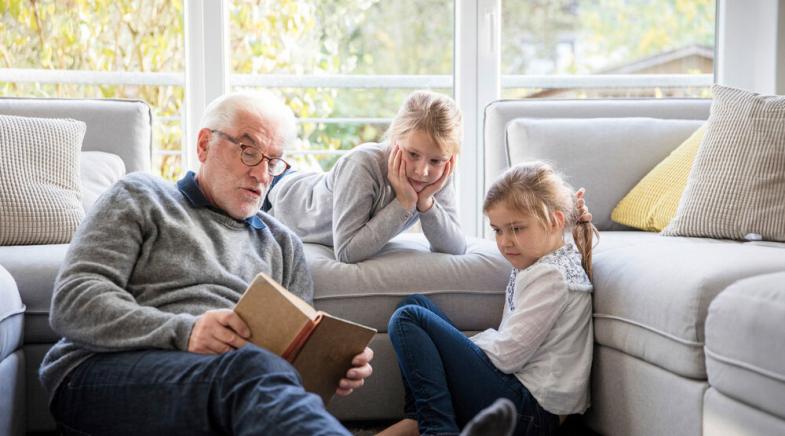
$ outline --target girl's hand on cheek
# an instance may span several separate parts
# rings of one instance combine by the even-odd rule
[[[406,165],[401,148],[397,144],[392,147],[388,161],[388,172],[387,176],[393,189],[396,194],[396,198],[403,207],[408,210],[413,209],[417,203],[418,197],[417,193],[409,182],[406,173]]]
[[[448,182],[455,164],[456,155],[453,155],[445,165],[444,170],[440,178],[433,183],[426,186],[423,190],[419,192],[417,200],[417,208],[419,212],[423,213],[428,211],[432,207],[434,202],[433,195],[444,187]]]

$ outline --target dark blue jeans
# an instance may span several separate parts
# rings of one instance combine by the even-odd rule
[[[205,355],[186,352],[157,350],[105,353],[95,355],[76,368],[58,388],[50,408],[64,434],[84,435],[197,435],[220,434],[247,435],[347,435],[351,434],[325,409],[319,396],[305,392],[296,371],[288,362],[269,352],[250,344],[242,348],[219,355]]]
[[[460,429],[476,414],[500,397],[509,398],[516,406],[519,414],[515,435],[546,435],[555,433],[559,424],[559,417],[543,409],[522,383],[513,375],[503,373],[495,367],[485,353],[458,330],[441,310],[423,295],[411,295],[403,300],[389,321],[388,332],[397,356],[405,387],[405,416],[417,420],[420,433],[424,435],[442,434],[447,435],[458,434]]]

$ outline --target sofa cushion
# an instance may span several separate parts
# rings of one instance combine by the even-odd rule
[[[658,232],[667,226],[675,215],[689,175],[695,155],[705,135],[705,124],[695,132],[652,170],[623,198],[613,210],[611,218],[615,222],[641,230]]]
[[[713,88],[714,97],[708,122],[706,136],[697,154],[675,217],[663,233],[671,235],[737,239],[761,238],[765,240],[785,241],[785,140],[785,96],[765,96],[715,84]]]
[[[97,151],[84,151],[80,153],[80,178],[82,197],[82,204],[85,211],[89,210],[100,195],[125,175],[125,167],[121,158],[115,154]]]
[[[152,111],[149,105],[143,101],[111,99],[77,99],[0,97],[0,114],[36,117],[61,118],[71,118],[85,122],[88,127],[84,137],[82,150],[102,151],[115,154],[122,158],[127,172],[140,171],[149,171],[151,167],[152,137]]]
[[[69,119],[34,118],[0,115],[0,154],[4,160],[0,170],[0,223],[0,245],[64,243],[69,242],[73,233],[84,216],[84,210],[80,201],[79,166],[79,154],[86,127],[83,122]]]
[[[374,258],[355,264],[347,264],[336,261],[332,248],[316,244],[305,244],[305,252],[314,281],[315,291],[315,304],[318,309],[376,328],[380,332],[386,332],[388,320],[403,297],[412,293],[428,294],[443,310],[462,331],[480,330],[499,325],[503,304],[503,296],[512,267],[501,255],[493,242],[468,237],[466,254],[459,256],[430,252],[427,240],[420,234],[402,234],[392,240]]]
[[[509,162],[513,165],[522,161],[540,159],[552,163],[556,169],[567,176],[567,181],[575,187],[587,187],[586,198],[592,213],[595,226],[601,230],[617,230],[627,228],[611,221],[611,212],[614,206],[653,168],[698,128],[704,121],[637,118],[551,119],[538,119],[520,118],[510,122],[507,127],[507,145]]]
[[[22,345],[23,337],[23,324],[25,307],[19,295],[15,281],[2,265],[0,261],[0,361],[2,361]]]
[[[49,311],[55,278],[64,259],[68,248],[67,244],[49,245],[9,246],[0,247],[0,263],[13,277],[16,282],[21,299],[27,308],[24,320],[24,343],[55,343],[60,337],[54,333],[49,325]]]
[[[714,388],[709,388],[705,393],[703,412],[703,435],[740,436],[780,436],[785,435],[785,418],[769,414],[757,408],[735,400],[724,395]]]
[[[735,283],[722,292],[710,305],[706,323],[706,343],[705,348],[709,383],[716,389],[727,396],[785,419],[785,327],[785,271],[746,279]]]
[[[762,274],[785,270],[785,244],[773,243],[750,243],[700,238],[673,238],[647,232],[602,232],[593,259],[594,283],[595,339],[598,343],[611,347],[686,377],[706,379],[703,347],[704,343],[704,324],[709,304],[716,295],[737,280]]]

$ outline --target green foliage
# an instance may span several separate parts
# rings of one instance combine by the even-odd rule
[[[307,2],[292,0],[264,1],[234,1],[230,9],[232,65],[233,72],[247,74],[291,74],[306,75],[341,74],[450,74],[452,70],[452,56],[453,2],[449,0],[402,0],[394,2],[378,0],[328,0]],[[391,118],[397,111],[398,107],[411,89],[343,89],[310,88],[306,89],[277,89],[300,119],[340,117]],[[301,124],[302,150],[348,150],[363,142],[380,140],[387,126],[378,124],[306,123]],[[310,168],[317,162],[322,169],[329,169],[337,158],[333,155],[297,155],[296,161]],[[438,17],[438,20],[422,20],[423,16]]]
[[[453,67],[454,0],[228,0],[232,73],[257,75],[274,74],[315,75],[337,74],[384,75],[452,74]],[[595,72],[599,61],[604,67],[633,60],[689,44],[713,45],[715,0],[503,0],[502,68],[504,74],[535,74],[545,67],[552,74]],[[133,72],[183,72],[185,67],[183,0],[0,0],[0,67]],[[19,83],[0,83],[0,95],[143,99],[154,108],[156,122],[154,128],[155,166],[162,176],[176,179],[184,168],[181,161],[183,88],[176,86],[90,85]],[[283,89],[276,89],[301,119],[326,118],[391,118],[410,89]],[[348,150],[363,142],[379,140],[387,127],[386,123],[329,123],[304,121],[301,125],[302,150]],[[294,154],[292,160],[302,167],[329,169],[337,158],[336,154]],[[582,57],[563,62],[557,54],[566,34],[582,44]]]
[[[183,0],[0,0],[0,65],[4,68],[21,68],[139,72],[184,72]],[[95,85],[10,83],[0,83],[0,95],[55,97],[114,98],[140,99],[149,103],[155,112],[154,143],[155,150],[179,151],[181,147],[182,130],[179,121],[162,121],[180,116],[184,92],[179,86]],[[183,168],[177,153],[170,155],[157,156],[158,171],[167,178],[177,177]]]

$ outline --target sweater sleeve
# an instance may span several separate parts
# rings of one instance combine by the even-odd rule
[[[454,179],[452,175],[450,180],[445,187],[435,194],[433,206],[428,211],[420,214],[420,220],[423,232],[430,244],[432,251],[456,255],[464,255],[466,248],[466,240],[458,222],[456,208],[456,196],[454,186]]]
[[[515,287],[514,310],[502,324],[500,330],[489,329],[471,338],[483,350],[498,369],[505,373],[513,373],[523,368],[547,337],[568,302],[568,290],[567,285],[558,269],[554,266],[541,264],[517,275]]]
[[[313,306],[313,299],[314,291],[313,280],[307,265],[302,243],[297,236],[290,232],[287,232],[287,237],[282,246],[282,250],[284,258],[283,265],[284,265],[282,282],[281,283],[286,289],[298,296]]]
[[[334,251],[337,260],[344,263],[357,263],[374,255],[391,239],[401,231],[405,222],[414,214],[414,209],[407,210],[395,199],[374,216],[370,216],[375,203],[381,195],[381,190],[387,183],[376,179],[372,170],[357,159],[341,159],[333,171],[335,175],[333,185],[333,221]]]
[[[113,186],[94,206],[75,234],[55,284],[50,313],[50,323],[54,331],[91,351],[106,351],[147,348],[174,349],[185,350],[195,318],[189,314],[167,313],[155,308],[138,304],[132,294],[125,289],[145,242],[145,228],[149,225],[141,202],[133,192],[139,187],[126,181],[121,181]]]

